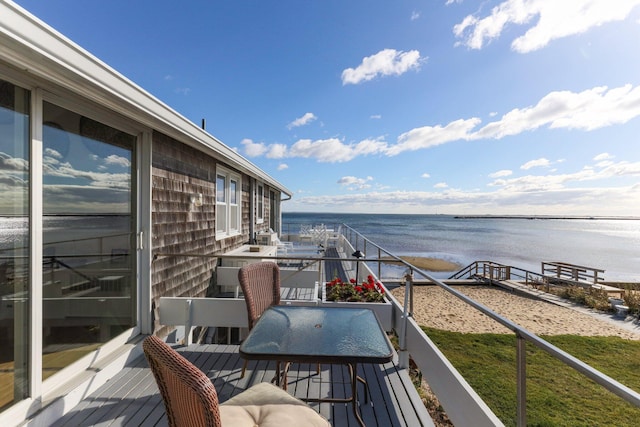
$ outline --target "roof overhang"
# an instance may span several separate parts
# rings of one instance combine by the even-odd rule
[[[126,116],[149,127],[166,133],[172,137],[204,152],[210,153],[242,172],[260,180],[290,197],[292,192],[247,159],[143,89],[91,54],[31,14],[12,2],[0,0],[0,58],[20,70],[40,79],[54,84]]]

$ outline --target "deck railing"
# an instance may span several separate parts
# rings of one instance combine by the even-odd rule
[[[611,392],[637,407],[640,407],[640,394],[548,342],[458,291],[452,287],[387,251],[347,225],[343,225],[346,231],[345,235],[357,246],[361,244],[365,249],[369,246],[375,248],[380,259],[382,254],[406,265],[410,273],[409,277],[417,275],[435,284],[509,329],[516,334],[517,426],[526,426],[526,342],[529,342],[563,363],[579,372]],[[410,335],[416,326],[409,328],[407,324],[414,324],[410,309],[413,305],[411,299],[413,294],[411,290],[412,280],[407,280],[401,321],[405,326],[401,325],[399,338],[401,350],[408,349],[418,366],[422,370],[426,380],[432,388],[455,425],[461,425],[456,420],[456,408],[460,408],[461,402],[454,400],[460,397],[448,392],[447,384],[438,378],[443,372],[441,368],[455,370],[449,363],[441,360],[442,366],[437,366],[434,370],[433,359],[420,357],[410,350],[415,338]],[[521,270],[525,278],[533,278],[536,273],[514,268],[506,269],[501,265],[488,262],[475,263],[463,270],[481,269],[500,278],[508,272],[511,276],[515,270]],[[422,339],[433,345],[426,335]],[[473,425],[473,420],[466,420],[472,422],[467,425]],[[371,257],[367,259],[368,263],[372,261]]]
[[[480,260],[472,263],[451,275],[448,279],[463,279],[482,278],[490,281],[515,280],[523,283],[528,286],[548,284],[548,279],[543,274],[513,266],[505,265],[489,261],[484,261]]]
[[[347,225],[342,225],[343,245],[342,252],[351,254],[355,247],[368,256],[361,259],[352,258],[347,261],[354,263],[363,263],[359,270],[367,272],[370,263],[378,263],[378,278],[382,263],[391,261],[407,266],[405,297],[403,304],[388,294],[393,306],[393,324],[399,339],[399,366],[407,369],[411,356],[454,424],[460,426],[501,425],[502,423],[422,330],[412,317],[413,303],[413,281],[415,277],[424,279],[440,287],[509,329],[516,335],[517,426],[526,426],[526,341],[534,345],[635,406],[640,407],[640,394],[553,345],[446,284],[381,247]],[[245,316],[235,318],[230,315],[219,316],[229,311],[221,308],[225,304],[236,314],[241,311],[242,304],[229,304],[229,298],[224,298],[204,304],[222,304],[216,310],[206,309],[194,305],[194,298],[162,298],[167,302],[171,300],[183,300],[185,309],[179,307],[173,324],[179,325],[178,319],[190,319],[186,324],[193,327],[194,313],[204,313],[205,319],[200,321],[208,326],[242,327],[241,321]],[[469,274],[486,274],[495,278],[516,277],[533,282],[539,280],[540,274],[517,268],[505,266],[487,261],[474,263],[464,269]],[[321,263],[336,259],[323,257],[298,257],[293,254],[279,257],[273,257],[273,261],[292,260]],[[173,256],[224,257],[220,255],[159,254],[155,256]],[[162,299],[159,307],[163,311]]]

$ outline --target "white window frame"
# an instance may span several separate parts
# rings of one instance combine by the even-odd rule
[[[216,241],[241,234],[242,222],[242,180],[241,175],[217,164],[216,169]],[[224,188],[222,193],[219,193],[218,182],[219,177],[224,179]],[[224,222],[220,224],[219,217],[220,214],[224,215]]]
[[[258,182],[256,186],[256,196],[255,194],[256,202],[255,204],[256,208],[256,224],[260,224],[264,223],[265,213],[265,198],[264,183]]]

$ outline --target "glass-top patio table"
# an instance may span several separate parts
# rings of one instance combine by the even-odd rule
[[[369,309],[329,307],[289,306],[274,306],[265,311],[240,347],[239,352],[243,358],[251,360],[274,360],[282,362],[345,364],[350,368],[352,396],[346,399],[331,398],[317,399],[306,399],[310,401],[343,402],[352,402],[353,411],[360,424],[364,426],[357,407],[357,382],[363,380],[357,376],[357,363],[386,363],[392,360],[393,349],[374,312]],[[279,383],[282,379],[278,369],[276,376]],[[286,370],[282,376],[286,382]]]

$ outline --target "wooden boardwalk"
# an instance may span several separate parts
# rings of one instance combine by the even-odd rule
[[[54,427],[101,426],[168,426],[165,410],[154,379],[145,359],[141,356],[132,361],[110,381],[88,397],[55,423]],[[358,367],[359,375],[366,379],[370,397],[368,404],[363,401],[364,394],[363,385],[359,385],[360,411],[367,427],[413,426],[433,426],[432,421],[417,394],[406,372],[392,362],[381,365],[362,365]],[[243,362],[238,353],[238,345],[193,345],[188,347],[176,346],[177,350],[209,376],[215,384],[221,403],[256,383],[271,380],[275,371],[275,362],[257,361],[250,362],[244,378],[239,378]],[[348,367],[341,365],[321,365],[321,372],[317,374],[315,364],[292,364],[288,380],[288,392],[300,398],[348,397],[350,393]],[[333,426],[358,426],[350,405],[341,403],[308,403],[328,419]]]

